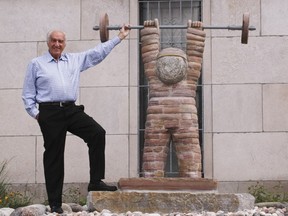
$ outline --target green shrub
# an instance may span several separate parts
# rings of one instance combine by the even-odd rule
[[[7,166],[8,162],[5,160],[0,163],[0,208],[5,207],[15,208],[29,205],[31,202],[31,198],[17,191],[18,192],[15,192],[11,190],[7,175]]]
[[[82,196],[81,195],[80,189],[77,187],[71,187],[67,189],[66,189],[63,194],[63,201],[66,202],[77,203],[81,205],[85,205],[86,203],[86,198]]]
[[[264,186],[264,185],[257,182],[257,184],[249,187],[248,188],[249,193],[255,197],[255,201],[256,203],[265,202],[287,202],[288,200],[288,196],[287,192],[283,191],[283,187],[279,181],[279,184],[277,185],[272,187],[270,190],[265,187]]]

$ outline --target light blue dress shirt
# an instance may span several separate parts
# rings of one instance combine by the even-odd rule
[[[115,37],[105,43],[101,43],[94,48],[80,53],[63,53],[57,62],[49,52],[41,56],[34,58],[29,64],[27,69],[23,87],[22,98],[23,99],[25,108],[29,115],[35,118],[39,112],[37,104],[44,102],[55,102],[76,101],[78,93],[80,73],[85,70],[100,63],[112,50],[121,41],[119,37]]]

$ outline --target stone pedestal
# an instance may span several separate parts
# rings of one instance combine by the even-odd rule
[[[242,210],[254,208],[254,197],[249,194],[229,194],[207,193],[183,192],[133,192],[118,191],[114,192],[89,192],[88,197],[88,208],[90,209],[94,208],[100,212],[104,209],[107,209],[114,213],[125,213],[129,211],[133,212],[138,211],[145,213],[159,213],[161,214],[177,212],[183,213],[208,211],[215,212],[221,210],[225,212],[236,212]]]
[[[129,211],[133,212],[138,211],[145,213],[155,213],[164,214],[176,212],[184,213],[209,211],[216,212],[220,210],[227,212],[236,212],[242,210],[254,208],[255,199],[252,195],[244,193],[242,194],[219,194],[217,191],[217,184],[214,180],[202,179],[180,178],[134,178],[130,179],[120,179],[118,183],[119,190],[115,192],[105,192],[93,191],[89,192],[87,200],[89,210],[93,208],[100,212],[104,209],[107,209],[115,213],[125,213]]]
[[[209,179],[199,178],[192,179],[194,178],[121,178],[118,183],[118,186],[120,190],[150,190],[157,191],[161,190],[168,191],[172,190],[173,191],[210,191],[217,190],[217,182],[213,180]]]

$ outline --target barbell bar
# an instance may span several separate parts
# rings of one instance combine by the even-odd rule
[[[249,31],[257,30],[255,29],[257,28],[253,26],[249,26],[249,21],[250,17],[249,13],[244,13],[243,16],[242,26],[233,25],[225,26],[203,26],[203,29],[216,29],[238,30],[242,31],[241,38],[241,43],[243,44],[247,44],[248,42],[248,37]],[[107,12],[100,17],[99,24],[99,26],[95,26],[94,25],[93,30],[100,31],[100,38],[101,42],[106,42],[109,38],[109,30],[119,30],[123,27],[119,25],[109,25],[109,18],[107,14]],[[187,25],[160,25],[159,28],[162,29],[187,29]],[[144,27],[143,25],[140,25],[136,26],[130,26],[129,29],[143,29]]]

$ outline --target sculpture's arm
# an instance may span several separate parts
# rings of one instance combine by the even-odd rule
[[[160,37],[159,24],[158,19],[153,19],[155,20],[148,20],[144,22],[144,27],[141,31],[140,33],[141,37],[141,46],[142,60],[144,64],[145,74],[149,81],[154,77],[156,76],[156,72],[155,67],[156,69],[156,64],[157,56],[160,50]]]
[[[192,22],[191,20],[188,21],[187,36],[186,34],[187,41],[186,48],[186,52],[188,63],[188,68],[187,79],[190,80],[197,82],[200,75],[202,62],[204,50],[205,40],[206,34],[203,30],[203,26],[202,22],[196,21]]]

